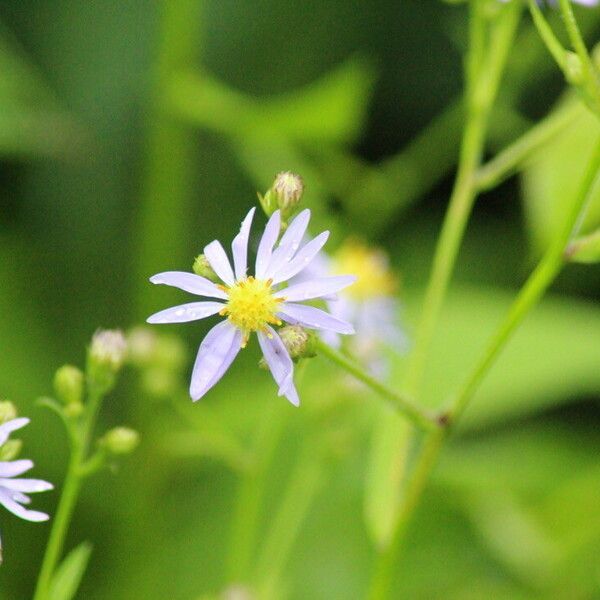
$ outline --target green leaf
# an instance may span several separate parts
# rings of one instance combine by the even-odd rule
[[[265,139],[282,138],[298,141],[309,141],[350,142],[356,139],[366,119],[366,110],[374,80],[372,67],[363,59],[351,59],[323,77],[301,89],[277,96],[260,98],[247,95],[230,87],[205,73],[197,75],[192,73],[182,75],[174,80],[171,89],[172,104],[179,113],[194,124],[236,137],[248,137]]]
[[[381,549],[386,547],[390,542],[397,520],[402,498],[402,487],[410,441],[410,426],[407,421],[382,404],[373,427],[369,461],[366,474],[364,514],[367,530],[376,546]]]
[[[588,111],[582,111],[581,116],[544,146],[532,157],[531,162],[523,174],[523,184],[526,221],[535,252],[539,254],[546,248],[562,223],[577,195],[582,182],[589,159],[600,135],[600,123],[596,117]],[[600,224],[600,186],[595,187],[582,227],[583,234],[592,230]]]
[[[488,424],[534,413],[585,395],[594,394],[600,392],[600,345],[597,340],[600,329],[600,306],[591,303],[549,295],[534,309],[511,339],[487,375],[460,423],[464,427],[481,427]],[[425,397],[431,406],[441,406],[462,385],[494,332],[504,317],[514,297],[514,293],[498,289],[460,287],[450,292],[434,342],[424,386]]]
[[[88,542],[83,542],[66,556],[54,574],[53,578],[50,585],[48,600],[72,600],[76,594],[88,564],[89,559],[92,551],[92,545]]]

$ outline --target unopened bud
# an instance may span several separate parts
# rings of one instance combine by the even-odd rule
[[[56,371],[54,379],[54,387],[57,397],[66,405],[77,404],[81,404],[83,396],[84,384],[84,376],[81,370],[74,366],[68,364],[61,367]]]
[[[577,54],[571,51],[566,51],[565,56],[565,77],[570,84],[577,86],[581,85],[584,81],[584,74],[581,60]]]
[[[5,462],[14,460],[19,454],[21,450],[22,446],[22,441],[18,439],[8,439],[0,448],[0,461]]]
[[[294,213],[301,200],[304,190],[304,183],[302,179],[299,175],[289,172],[280,172],[276,177],[272,186],[264,196],[258,195],[261,205],[268,217],[276,210],[280,208],[283,223],[286,223]]]
[[[99,330],[94,335],[88,353],[88,358],[87,373],[90,386],[95,389],[96,393],[103,394],[107,393],[114,385],[116,375],[123,365],[126,356],[127,346],[126,341],[121,331],[117,330]]]
[[[301,358],[308,358],[313,357],[317,354],[314,345],[314,334],[305,329],[299,325],[287,325],[279,330],[278,333],[291,358],[295,361]]]
[[[210,264],[210,263],[204,254],[200,254],[195,258],[192,269],[194,273],[207,279],[214,282],[220,282],[220,280]]]
[[[16,418],[17,416],[17,410],[15,406],[12,402],[6,400],[4,401],[0,401],[0,424],[7,422]]]
[[[116,427],[107,432],[100,441],[101,445],[110,453],[116,455],[124,455],[133,452],[139,444],[140,437],[137,431],[127,427]]]

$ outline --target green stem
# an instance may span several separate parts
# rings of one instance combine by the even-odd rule
[[[378,394],[390,402],[397,410],[408,418],[421,429],[425,431],[435,429],[440,425],[436,415],[421,407],[408,397],[399,393],[381,382],[367,372],[360,366],[339,351],[329,346],[317,338],[316,345],[318,351],[366,385]]]
[[[448,424],[452,424],[460,417],[483,378],[515,330],[539,300],[560,271],[564,263],[564,252],[571,238],[575,235],[600,173],[600,143],[593,154],[578,194],[561,229],[538,266],[531,275],[514,302],[505,319],[490,342],[487,350],[458,393],[447,414]],[[407,483],[406,490],[406,499],[391,545],[379,556],[373,580],[369,600],[382,600],[388,597],[392,583],[394,567],[397,563],[407,525],[410,521],[428,480],[449,429],[445,428],[429,433],[425,439],[414,469]]]
[[[592,84],[593,88],[598,92],[598,81],[595,75],[595,69],[587,49],[585,42],[581,33],[569,0],[559,0],[560,4],[560,8],[570,41],[581,62],[584,73],[585,79]]]
[[[198,0],[166,1],[162,2],[160,44],[156,68],[147,142],[145,172],[139,218],[140,225],[137,244],[138,252],[135,277],[136,287],[137,315],[146,315],[154,310],[154,303],[148,295],[148,277],[159,269],[169,265],[184,264],[187,258],[188,218],[192,179],[196,166],[194,162],[194,139],[189,127],[172,114],[168,97],[173,77],[196,62],[196,51],[198,47],[199,13],[202,3]]]
[[[545,18],[536,1],[537,0],[529,0],[529,8],[533,22],[544,44],[562,71],[567,75],[566,52],[561,43],[555,35],[552,29]]]
[[[553,112],[518,139],[503,150],[486,164],[480,167],[477,173],[476,184],[479,191],[485,191],[495,187],[508,177],[515,173],[531,155],[572,124],[583,112],[582,106],[579,102],[569,101],[567,105]]]
[[[88,400],[83,420],[80,424],[67,423],[68,435],[70,442],[70,455],[69,462],[60,499],[54,519],[35,590],[34,600],[47,600],[53,576],[61,557],[66,537],[81,487],[83,481],[87,475],[87,457],[103,394],[92,389],[88,390]]]
[[[228,583],[236,583],[248,581],[253,555],[255,548],[260,515],[268,468],[282,433],[285,424],[283,406],[273,405],[271,410],[264,414],[253,445],[253,452],[254,462],[241,475],[232,526],[232,532],[229,556],[228,575]]]
[[[82,449],[80,445],[71,446],[71,454],[61,496],[53,522],[42,565],[38,579],[33,600],[46,600],[50,587],[53,575],[62,553],[66,536],[81,486],[81,478],[79,473],[82,456]]]
[[[256,574],[258,597],[262,600],[277,599],[278,595],[278,582],[282,572],[304,520],[316,495],[322,487],[324,476],[323,456],[319,448],[315,448],[315,440],[311,439],[305,446],[288,481],[280,506],[270,525],[257,563]]]
[[[496,28],[492,33],[487,57],[478,56],[485,50],[485,44],[481,44],[481,30],[484,25],[481,3],[477,0],[472,3],[472,18],[470,48],[466,63],[467,87],[467,120],[462,142],[456,181],[435,253],[432,270],[425,296],[422,315],[415,337],[415,346],[411,356],[407,385],[409,392],[414,395],[419,394],[429,349],[469,216],[477,194],[476,175],[482,157],[491,109],[495,99],[510,47],[514,37],[520,14],[519,3],[514,2],[507,6]]]

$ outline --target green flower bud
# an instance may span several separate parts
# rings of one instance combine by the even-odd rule
[[[584,81],[585,77],[581,60],[577,54],[571,51],[567,51],[565,54],[565,76],[568,82],[576,86],[581,85]]]
[[[84,407],[83,403],[79,402],[74,402],[65,406],[64,410],[64,414],[70,418],[78,418],[83,413]]]
[[[88,350],[87,373],[89,383],[96,393],[105,394],[112,388],[115,382],[116,375],[123,365],[126,356],[127,348],[126,340],[121,331],[117,330],[99,330],[94,335],[90,346]]]
[[[134,451],[139,444],[140,437],[137,431],[127,427],[115,427],[107,432],[100,440],[100,444],[110,453],[116,455],[122,455],[129,454]]]
[[[265,195],[258,194],[259,201],[264,211],[268,217],[272,215],[275,210],[280,209],[284,225],[295,212],[304,192],[304,182],[300,176],[290,172],[282,172],[277,175],[271,188],[267,191]]]
[[[194,273],[198,275],[206,278],[213,282],[220,282],[220,279],[215,272],[211,266],[208,260],[204,254],[200,254],[195,258],[192,269]]]
[[[81,404],[83,398],[84,384],[84,376],[80,369],[74,366],[68,364],[61,367],[56,371],[54,379],[54,387],[57,397],[66,405],[77,404]]]
[[[287,325],[279,330],[278,333],[291,358],[295,361],[301,358],[310,358],[316,356],[316,351],[314,341],[314,334],[305,329],[299,325]]]
[[[15,406],[12,402],[6,400],[4,401],[0,401],[0,424],[7,422],[16,418],[17,416],[17,410]]]
[[[0,461],[11,461],[15,459],[20,453],[22,446],[22,441],[18,439],[8,439],[0,448]]]

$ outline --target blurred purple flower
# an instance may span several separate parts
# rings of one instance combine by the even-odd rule
[[[223,285],[216,284],[201,276],[185,272],[164,272],[151,277],[151,283],[169,285],[200,296],[215,298],[221,301],[197,302],[181,305],[158,312],[147,319],[149,323],[177,323],[198,320],[217,314],[228,317],[211,329],[201,343],[192,374],[190,393],[193,400],[198,400],[219,381],[231,364],[241,348],[245,347],[251,333],[256,332],[261,350],[282,395],[295,405],[300,404],[293,380],[293,363],[281,339],[272,325],[280,326],[283,322],[344,334],[354,334],[352,325],[320,309],[302,303],[335,293],[356,281],[354,276],[317,277],[284,288],[282,284],[303,271],[317,256],[327,240],[330,232],[324,232],[301,246],[310,218],[310,210],[304,210],[292,221],[278,243],[281,225],[280,211],[275,211],[268,221],[258,247],[254,276],[247,276],[248,239],[255,210],[253,207],[243,221],[239,233],[232,242],[233,268],[221,243],[215,240],[205,247],[204,254]]]
[[[596,6],[600,0],[570,0],[574,3],[589,7]],[[558,0],[536,0],[539,5],[549,4],[547,5],[555,6],[558,4]],[[510,0],[499,0],[505,2],[512,1]]]
[[[41,492],[53,489],[53,485],[43,480],[16,478],[35,466],[31,460],[0,461],[0,504],[15,515],[22,519],[34,522],[46,521],[50,517],[45,513],[27,509],[23,506],[30,503],[31,499],[25,494]],[[15,418],[0,425],[0,447],[4,445],[12,432],[21,428],[30,423],[28,418]]]

